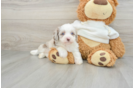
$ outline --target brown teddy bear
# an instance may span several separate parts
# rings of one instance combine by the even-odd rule
[[[108,26],[115,18],[116,16],[116,7],[118,4],[117,0],[80,0],[80,3],[77,10],[79,21],[78,20],[71,24],[78,30],[78,37],[79,49],[81,53],[83,59],[87,59],[88,63],[93,64],[97,66],[106,66],[110,67],[114,65],[117,58],[121,57],[124,55],[125,51],[124,45],[122,42],[120,37],[119,36],[118,32],[117,32],[112,28]],[[65,59],[59,57],[57,53],[57,50],[53,48],[49,53],[49,60],[50,60],[55,63],[70,64],[74,64],[74,59],[72,54],[68,53],[68,56],[65,62]]]

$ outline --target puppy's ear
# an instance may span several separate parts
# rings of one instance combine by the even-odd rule
[[[75,38],[76,36],[76,43],[78,40],[78,35],[76,33]]]
[[[59,27],[54,31],[53,36],[54,41],[58,41],[59,39]]]
[[[75,33],[76,43],[78,40],[77,29],[75,29]]]

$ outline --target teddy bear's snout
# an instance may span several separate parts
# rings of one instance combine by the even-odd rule
[[[103,5],[107,5],[107,0],[94,0],[94,4]]]

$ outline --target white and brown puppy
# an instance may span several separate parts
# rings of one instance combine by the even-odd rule
[[[63,58],[67,57],[68,54],[67,51],[70,52],[72,52],[75,60],[75,64],[82,64],[83,62],[81,55],[81,53],[79,51],[79,46],[77,42],[77,33],[75,28],[70,24],[65,24],[55,30],[55,31],[53,35],[53,39],[52,39],[46,43],[45,44],[41,44],[37,50],[32,50],[30,53],[33,55],[38,55],[39,53],[39,58],[48,57],[48,53],[52,47],[54,47],[58,50],[60,57],[64,57]]]

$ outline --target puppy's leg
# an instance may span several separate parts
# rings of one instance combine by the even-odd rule
[[[75,64],[82,64],[83,62],[81,55],[81,53],[79,52],[72,52],[75,60]]]
[[[57,48],[57,49],[59,53],[59,56],[63,58],[66,58],[68,54],[68,53],[64,48],[60,47]]]
[[[41,58],[47,58],[48,56],[48,54],[50,50],[49,48],[45,48],[44,51],[45,52],[40,53],[38,57]]]
[[[44,58],[45,57],[45,53],[40,53],[38,57],[40,58]]]
[[[39,49],[30,51],[30,54],[34,55],[38,55],[43,52],[44,52],[44,49],[46,48],[42,47],[46,44],[42,44],[37,48]]]
[[[48,57],[48,54],[50,50],[47,44],[43,44],[41,45],[40,45],[38,49],[39,53],[39,56],[37,57],[41,58]]]
[[[38,55],[39,53],[39,51],[37,50],[34,50],[30,51],[30,54],[34,55]]]

